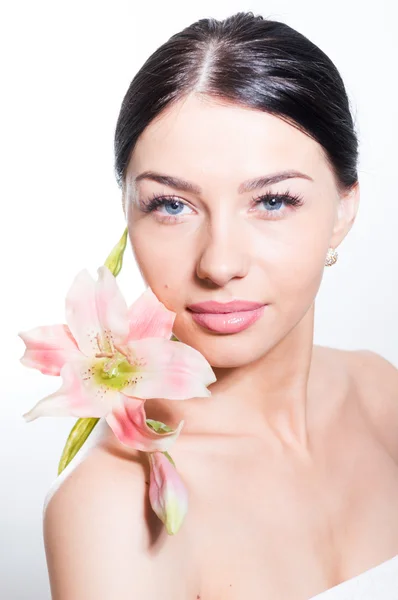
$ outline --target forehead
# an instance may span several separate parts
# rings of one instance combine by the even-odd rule
[[[324,176],[328,168],[321,146],[307,135],[279,118],[264,112],[192,94],[164,110],[157,118],[148,125],[139,138],[131,158],[127,173],[128,179],[133,178],[139,173],[145,170],[154,170],[170,174],[183,176],[198,181],[202,175],[207,179],[233,182],[268,172],[272,172],[289,168],[304,171],[315,179]]]

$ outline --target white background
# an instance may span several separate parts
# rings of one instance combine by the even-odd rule
[[[315,343],[347,349],[366,348],[376,351],[398,366],[397,271],[398,194],[396,190],[397,156],[397,66],[396,1],[372,2],[338,0],[328,3],[317,0],[250,2],[202,0],[198,3],[111,1],[21,2],[15,0],[3,8],[0,18],[1,83],[0,139],[1,147],[1,252],[2,274],[1,312],[0,531],[0,595],[3,600],[48,600],[50,596],[42,537],[42,507],[44,496],[55,478],[59,456],[75,418],[45,418],[26,424],[20,416],[41,398],[59,388],[61,380],[22,366],[19,362],[25,348],[17,333],[39,325],[65,322],[64,298],[76,273],[86,266],[93,276],[123,232],[125,224],[118,188],[113,173],[113,137],[120,104],[131,80],[147,57],[173,34],[201,17],[224,18],[239,10],[249,10],[293,26],[322,48],[333,59],[345,82],[359,130],[361,203],[355,226],[339,248],[339,261],[326,271],[316,303]],[[145,289],[128,247],[118,281],[129,304]]]

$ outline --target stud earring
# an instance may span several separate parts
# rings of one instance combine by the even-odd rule
[[[325,262],[325,266],[331,266],[337,261],[338,255],[337,251],[332,248],[329,248],[327,252],[327,254]]]

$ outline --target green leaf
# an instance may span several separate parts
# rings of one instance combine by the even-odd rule
[[[146,419],[146,422],[149,427],[153,430],[158,433],[164,433],[171,432],[174,430],[162,422],[151,419]]]
[[[127,242],[128,227],[126,227],[122,236],[119,241],[114,247],[108,256],[104,264],[112,273],[116,277],[119,273],[122,267],[123,261],[123,257]]]
[[[175,463],[172,458],[168,453],[169,452],[165,451],[163,453],[168,459],[174,467],[176,467]]]
[[[172,341],[179,341],[179,340],[173,333],[170,339]]]
[[[90,417],[88,418],[81,418],[77,420],[68,437],[61,456],[58,467],[58,476],[62,472],[74,457],[82,446],[99,420],[99,418],[94,418]]]

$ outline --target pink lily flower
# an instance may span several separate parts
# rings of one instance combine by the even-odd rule
[[[94,281],[86,269],[80,271],[73,281],[66,298],[66,324],[43,326],[18,334],[27,346],[21,362],[25,366],[38,369],[43,373],[62,377],[63,382],[59,390],[42,399],[29,411],[23,415],[27,422],[43,416],[105,417],[117,437],[125,444],[149,452],[166,450],[179,434],[184,421],[174,430],[158,433],[147,426],[144,405],[146,398],[162,398],[175,400],[212,395],[207,386],[217,380],[210,365],[199,351],[183,343],[170,340],[175,313],[166,308],[149,288],[128,308],[111,271],[104,265],[98,268],[98,280]]]
[[[149,497],[151,505],[154,511],[159,518],[165,525],[168,534],[173,535],[178,531],[187,512],[188,506],[188,497],[186,488],[174,466],[170,460],[161,452],[148,453],[151,473],[149,491]]]

